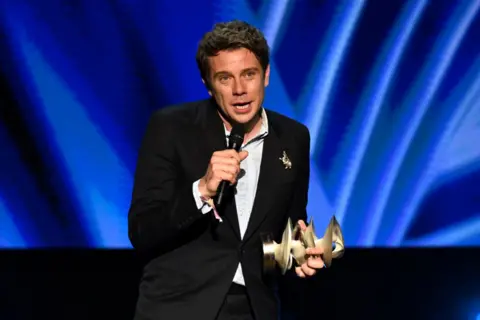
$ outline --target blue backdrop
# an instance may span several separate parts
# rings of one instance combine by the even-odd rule
[[[214,22],[236,19],[249,21],[263,30],[272,48],[272,77],[265,106],[305,123],[312,134],[312,165],[309,210],[320,233],[334,213],[341,223],[347,246],[439,246],[480,245],[480,0],[448,1],[405,0],[346,1],[289,0],[117,1],[4,0],[0,2],[1,91],[0,134],[0,246],[25,248],[69,246],[113,248],[130,247],[127,235],[127,214],[138,147],[151,111],[168,105],[207,97],[194,60],[197,43]]]

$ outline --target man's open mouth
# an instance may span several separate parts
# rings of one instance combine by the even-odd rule
[[[241,110],[242,109],[246,109],[250,106],[251,102],[249,100],[248,102],[244,102],[236,103],[233,104],[234,107]]]

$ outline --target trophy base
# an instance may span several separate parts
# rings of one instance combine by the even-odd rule
[[[261,236],[263,247],[263,269],[265,273],[269,273],[273,271],[276,267],[277,261],[276,263],[275,256],[275,247],[277,244],[272,239],[271,235],[269,234],[267,235],[263,235]]]
[[[277,265],[279,267],[282,274],[285,274],[287,270],[292,267],[292,259],[291,255],[292,243],[292,229],[290,219],[282,236],[282,240],[280,244],[276,243],[272,238],[271,234],[262,235],[263,250],[264,256],[264,272],[272,272]]]

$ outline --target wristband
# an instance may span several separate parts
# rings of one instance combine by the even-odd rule
[[[201,196],[201,200],[205,203],[209,205],[213,210],[215,218],[220,222],[224,222],[223,221],[219,215],[215,207],[214,202],[212,198],[207,198],[203,196]]]

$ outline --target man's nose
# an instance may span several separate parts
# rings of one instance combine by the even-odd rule
[[[233,95],[242,95],[246,93],[245,85],[244,85],[243,81],[239,80],[241,81],[236,80],[238,81],[234,81],[233,88],[232,86],[232,91]]]

